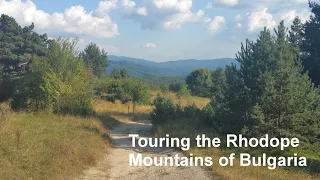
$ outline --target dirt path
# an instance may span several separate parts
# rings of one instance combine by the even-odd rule
[[[129,167],[129,153],[141,153],[145,156],[153,157],[168,156],[173,156],[179,153],[171,149],[165,148],[141,148],[139,149],[131,147],[131,138],[127,135],[132,134],[139,134],[140,137],[151,137],[151,124],[147,121],[141,122],[137,122],[127,121],[115,128],[111,132],[111,136],[114,146],[109,155],[108,155],[95,167],[90,168],[89,170],[85,171],[85,175],[79,179],[92,180],[102,180],[106,179],[117,180],[160,180],[187,180],[202,179],[200,180],[212,179],[205,171],[205,170],[199,167],[158,167],[154,166],[148,167]],[[180,152],[178,156],[183,156]]]

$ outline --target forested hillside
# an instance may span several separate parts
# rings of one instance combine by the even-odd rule
[[[134,58],[108,55],[110,65],[108,69],[109,72],[116,68],[123,68],[128,71],[130,75],[138,77],[163,77],[186,76],[193,70],[199,68],[208,68],[209,70],[213,70],[217,68],[223,68],[227,65],[231,65],[232,63],[239,64],[233,59],[229,58],[219,59],[197,60],[196,59],[180,60],[164,62],[155,62],[141,59]]]

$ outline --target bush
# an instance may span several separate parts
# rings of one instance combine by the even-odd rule
[[[151,118],[152,124],[156,125],[157,124],[161,124],[166,122],[170,119],[174,119],[174,118],[176,114],[176,107],[172,100],[168,99],[166,99],[158,94],[156,98],[154,99],[153,104],[155,107],[155,108],[151,114]]]
[[[33,63],[30,69],[21,80],[15,91],[12,104],[14,108],[22,108],[34,111],[53,111],[58,113],[69,114],[86,115],[92,112],[91,103],[94,96],[95,79],[91,70],[84,67],[83,61],[79,56],[78,52],[75,50],[76,42],[66,39],[58,39],[52,43],[48,49],[47,55],[41,58],[33,57]]]
[[[169,120],[175,120],[179,119],[190,120],[194,121],[198,120],[201,115],[201,110],[194,104],[185,107],[181,107],[179,104],[175,105],[171,99],[167,99],[158,95],[157,96],[154,100],[153,104],[155,108],[151,114],[150,116],[152,121],[152,124],[157,125],[166,123]]]

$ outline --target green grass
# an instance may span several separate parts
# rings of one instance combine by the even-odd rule
[[[82,173],[84,169],[95,164],[107,151],[109,146],[107,140],[102,138],[107,136],[106,131],[99,120],[95,118],[82,118],[70,116],[61,116],[45,113],[35,114],[22,112],[20,113],[12,113],[9,118],[2,125],[0,132],[0,179],[70,179]]]

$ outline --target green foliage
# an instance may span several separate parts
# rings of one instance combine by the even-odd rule
[[[165,84],[160,84],[160,89],[162,93],[166,93],[165,92],[169,91],[169,86]]]
[[[183,86],[182,85],[177,93],[177,96],[180,100],[182,97],[190,96],[190,93],[186,85]]]
[[[122,78],[121,73],[121,71],[120,70],[116,68],[116,69],[113,70],[111,74],[111,77],[115,79],[121,79]]]
[[[304,24],[303,35],[303,40],[301,46],[302,53],[306,56],[303,57],[303,65],[305,69],[305,70],[309,75],[312,80],[312,81],[317,87],[320,83],[320,79],[319,77],[320,69],[320,60],[319,62],[320,56],[319,52],[320,48],[320,5],[313,1],[309,1],[309,5],[311,9],[312,15],[310,16],[310,20],[309,20]]]
[[[170,83],[169,86],[169,90],[174,92],[178,92],[184,84],[182,83],[174,82],[176,83]]]
[[[100,77],[104,75],[107,69],[108,64],[108,60],[107,53],[103,48],[102,50],[94,43],[89,43],[91,44],[87,45],[83,52],[82,51],[81,55],[86,66],[92,68],[94,76]]]
[[[3,14],[0,18],[0,69],[0,102],[9,99],[12,95],[15,84],[17,79],[23,76],[27,69],[32,59],[32,55],[42,56],[46,54],[47,34],[41,35],[34,32],[34,24],[32,24],[23,28],[18,25],[14,18],[8,16]]]
[[[135,113],[135,107],[137,103],[140,104],[149,104],[150,98],[151,97],[150,90],[149,86],[145,83],[139,80],[131,78],[122,79],[118,79],[107,77],[101,82],[99,84],[101,92],[109,95],[109,100],[115,101],[114,100],[118,99],[124,103],[131,101],[134,105],[133,110]]]
[[[285,28],[282,21],[278,27],[276,43],[275,45],[277,50],[274,55],[278,59],[276,68],[272,73],[268,72],[263,75],[266,86],[260,102],[255,106],[253,115],[255,120],[257,121],[253,129],[258,129],[252,132],[259,135],[267,133],[278,137],[282,136],[291,137],[298,137],[303,140],[311,143],[315,143],[320,134],[320,121],[319,123],[320,108],[319,104],[320,102],[319,89],[313,87],[313,85],[306,74],[302,74],[302,67],[295,62],[295,55],[285,37]]]
[[[232,132],[243,133],[253,136],[259,136],[264,134],[268,134],[278,137],[298,137],[309,143],[313,143],[319,140],[319,107],[320,98],[319,90],[313,86],[307,75],[302,73],[302,68],[294,43],[290,43],[289,39],[286,35],[286,29],[282,21],[275,32],[276,38],[272,37],[270,31],[265,28],[260,34],[259,39],[255,42],[247,41],[245,47],[243,44],[241,50],[237,55],[237,59],[240,63],[240,68],[238,69],[234,66],[227,67],[225,74],[225,83],[221,87],[222,91],[216,91],[209,106],[204,111],[206,121],[210,123],[220,131],[225,133]]]
[[[169,120],[172,121],[180,119],[184,119],[187,120],[191,119],[195,120],[199,118],[201,115],[201,110],[194,104],[184,107],[183,108],[179,105],[174,104],[172,100],[162,97],[159,93],[155,99],[154,98],[153,104],[155,108],[154,108],[153,112],[150,113],[151,120],[153,125],[158,125],[167,123]]]
[[[209,97],[211,96],[210,89],[212,86],[212,81],[211,72],[206,68],[202,68],[194,70],[187,76],[186,82],[192,94],[197,96],[204,97]]]
[[[121,78],[126,79],[130,77],[130,76],[127,71],[126,69],[122,69],[121,68],[120,73]]]
[[[88,69],[84,68],[83,62],[75,49],[76,47],[76,41],[71,41],[67,39],[58,39],[51,43],[46,56],[33,59],[33,63],[30,69],[25,76],[21,79],[19,84],[16,88],[12,103],[14,108],[26,108],[32,110],[44,110],[55,111],[59,113],[69,113],[85,115],[91,112],[91,101],[93,97],[94,79],[91,75],[93,73]]]

